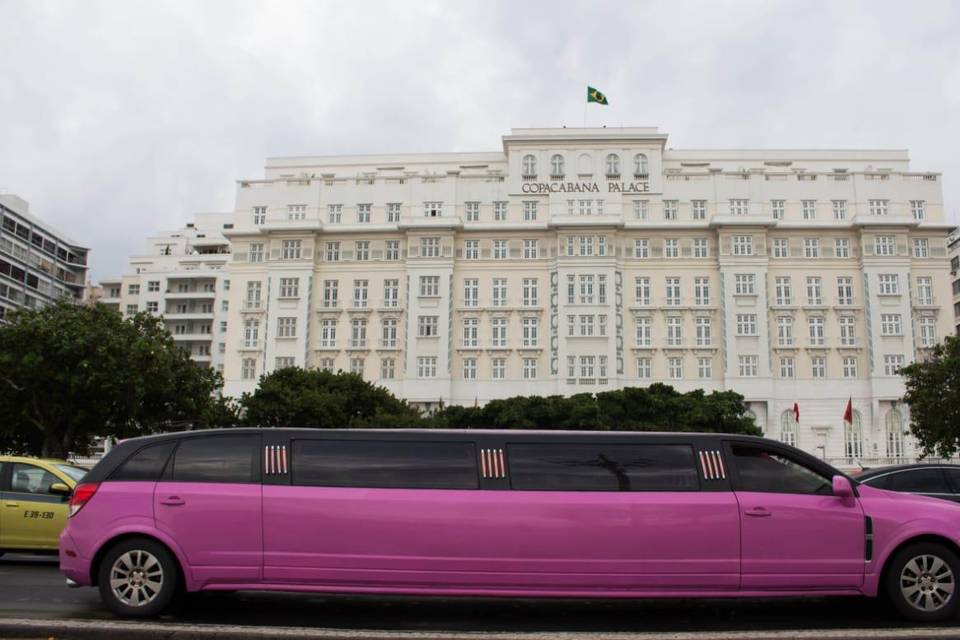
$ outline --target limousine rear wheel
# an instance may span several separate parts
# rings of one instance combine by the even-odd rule
[[[114,613],[126,617],[148,617],[157,615],[170,604],[177,590],[178,576],[177,564],[171,553],[161,544],[145,538],[136,538],[122,541],[110,549],[104,557],[99,568],[98,585],[102,600]]]
[[[960,560],[954,552],[940,544],[924,542],[910,545],[899,551],[893,559],[887,574],[887,594],[900,613],[911,620],[930,622],[950,619],[955,616],[960,605],[960,594],[957,583],[960,578]]]

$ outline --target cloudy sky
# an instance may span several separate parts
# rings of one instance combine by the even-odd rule
[[[347,2],[135,1],[0,0],[0,189],[31,201],[31,211],[93,249],[92,277],[119,275],[150,232],[180,227],[196,211],[231,211],[236,178],[260,176],[267,156],[346,153],[497,150],[509,127],[582,125],[585,84],[599,87],[611,100],[609,108],[591,107],[590,125],[659,125],[673,147],[909,147],[914,169],[942,171],[949,217],[955,221],[960,199],[960,2],[770,2],[578,2]]]

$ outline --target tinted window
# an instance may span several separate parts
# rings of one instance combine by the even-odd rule
[[[513,444],[508,446],[508,465],[512,488],[519,490],[585,491],[683,491],[700,489],[693,448],[688,445],[635,445],[598,443],[594,444]]]
[[[12,465],[11,486],[11,491],[15,492],[37,494],[50,494],[49,488],[55,483],[63,482],[53,474],[41,468],[29,464],[15,463]]]
[[[259,438],[248,436],[219,436],[217,437],[189,437],[181,440],[174,456],[173,480],[180,482],[207,482],[246,483],[258,481],[258,465],[256,460]]]
[[[320,486],[443,489],[474,489],[478,487],[477,463],[474,443],[460,443],[309,440],[295,440],[292,446],[292,482],[297,485]]]
[[[732,448],[742,490],[746,491],[832,495],[832,480],[807,467],[776,452],[760,448],[736,446]]]
[[[111,476],[110,480],[137,481],[154,481],[158,480],[176,443],[171,441],[146,447],[138,451],[125,461]]]
[[[955,469],[949,468],[943,470],[952,485],[952,492],[960,492],[960,469]]]
[[[890,475],[881,475],[864,479],[860,482],[869,486],[880,489],[888,489],[889,487]]]
[[[919,493],[951,493],[944,478],[939,469],[914,469],[893,473],[888,476],[890,480],[887,488],[896,491]]]

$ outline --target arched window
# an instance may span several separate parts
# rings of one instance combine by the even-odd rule
[[[522,168],[523,177],[534,177],[537,175],[536,158],[532,154],[528,154],[523,157]]]
[[[896,409],[891,409],[886,415],[885,419],[887,439],[887,455],[891,458],[902,458],[904,455],[904,440],[903,419],[901,413]]]
[[[786,410],[781,415],[781,441],[792,446],[797,446],[797,424],[794,418],[794,412],[791,410]]]
[[[844,433],[845,457],[849,459],[855,459],[862,458],[863,454],[863,437],[861,416],[859,412],[853,410],[852,415],[852,423],[848,423],[844,422]]]
[[[564,160],[563,156],[559,154],[554,154],[551,159],[551,177],[557,177],[562,178],[564,175]]]
[[[620,159],[618,155],[611,153],[606,156],[606,174],[608,177],[619,176],[620,172]]]
[[[649,172],[647,155],[643,153],[637,153],[634,157],[634,171],[635,177],[639,178],[643,177],[643,178],[647,177]]]

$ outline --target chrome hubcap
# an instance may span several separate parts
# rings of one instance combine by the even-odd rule
[[[915,608],[922,611],[935,611],[941,609],[952,599],[955,587],[955,580],[952,570],[944,560],[934,555],[920,555],[907,562],[900,575],[900,586],[902,594],[908,603]]]
[[[153,601],[159,594],[163,585],[164,576],[162,567],[157,558],[147,551],[139,550],[132,550],[118,557],[111,568],[110,575],[110,586],[114,594],[123,604],[136,607],[143,606]]]

